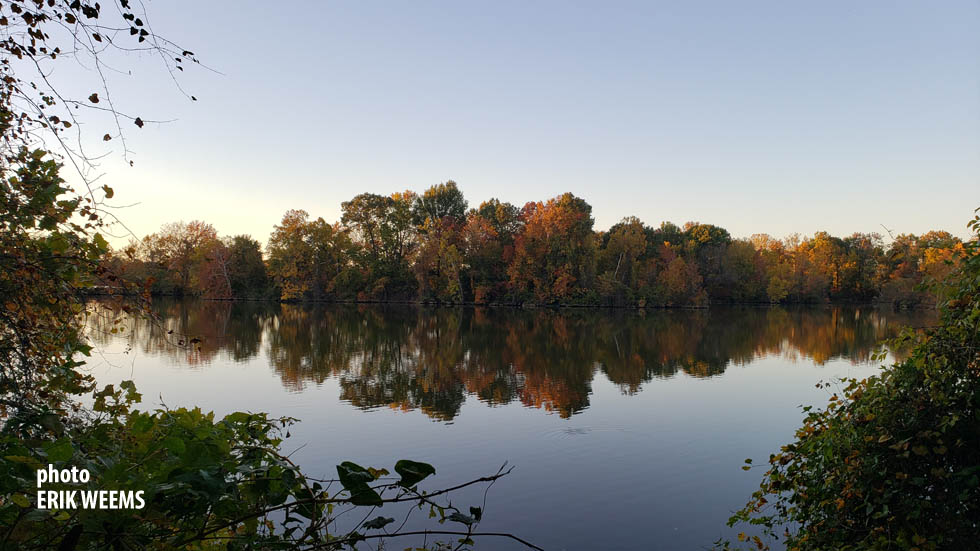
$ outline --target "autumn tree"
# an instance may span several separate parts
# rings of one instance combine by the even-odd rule
[[[646,227],[637,217],[627,217],[603,234],[601,251],[599,261],[600,270],[610,271],[613,278],[629,287],[634,287],[636,282],[637,268],[636,263],[646,256],[647,248]]]
[[[76,370],[76,354],[83,355],[91,349],[75,322],[83,307],[86,289],[98,284],[107,284],[113,276],[98,264],[98,259],[108,251],[108,244],[91,222],[77,222],[78,214],[88,209],[82,198],[70,198],[70,189],[59,175],[59,165],[40,150],[29,154],[22,149],[19,156],[6,158],[0,182],[0,295],[4,307],[0,310],[0,430],[7,426],[11,418],[21,416],[28,422],[50,412],[49,422],[61,424],[59,417],[69,415],[71,395],[93,389],[91,377]]]
[[[354,276],[351,258],[353,251],[352,243],[346,231],[338,226],[329,224],[321,218],[310,220],[307,212],[302,210],[290,210],[285,213],[281,222],[275,227],[268,244],[268,257],[269,270],[284,300],[322,300],[326,298],[346,298],[350,287],[350,281]]]
[[[418,249],[412,265],[418,284],[418,296],[422,301],[461,302],[470,294],[464,275],[468,267],[463,254],[462,230],[466,220],[467,203],[455,182],[451,181],[433,186],[415,198],[412,208],[412,216],[419,234]]]
[[[464,285],[464,275],[469,267],[463,254],[463,239],[462,228],[455,220],[448,216],[437,220],[427,218],[420,233],[418,249],[412,265],[418,284],[418,298],[423,301],[435,301],[447,303],[458,303],[464,301],[464,290],[468,292],[468,285]]]
[[[205,297],[213,299],[234,299],[234,292],[231,278],[230,251],[223,239],[213,239],[202,252],[203,257],[201,265],[197,271],[197,280],[195,286],[195,290]]]
[[[644,282],[644,263],[651,259],[648,255],[647,228],[637,217],[627,217],[602,234],[597,264],[598,268],[597,286],[600,297],[608,304],[615,305],[632,304],[637,295],[639,288]]]
[[[508,293],[507,285],[508,279],[507,268],[513,262],[515,236],[522,231],[522,222],[520,218],[520,210],[512,204],[493,199],[481,203],[478,208],[468,212],[466,223],[461,232],[461,237],[464,257],[468,266],[468,284],[475,302],[483,303],[505,299]]]
[[[471,212],[471,216],[478,216],[489,224],[493,229],[501,243],[505,247],[512,246],[516,235],[523,230],[524,222],[521,217],[521,210],[509,202],[503,202],[495,198],[493,198],[480,204],[478,208]]]
[[[876,271],[879,288],[879,300],[902,306],[915,306],[935,299],[919,285],[923,280],[941,277],[947,272],[953,257],[962,255],[962,242],[947,232],[936,231],[927,233],[920,237],[912,234],[898,235],[883,254]]]
[[[543,203],[529,203],[522,209],[521,218],[524,224],[523,232],[516,237],[514,259],[509,269],[510,280],[513,291],[541,303],[562,302],[581,297],[589,290],[594,278],[596,245],[592,228],[591,205],[569,192]]]
[[[667,306],[704,305],[708,303],[708,296],[703,287],[703,281],[695,262],[687,260],[666,241],[661,247],[659,255],[663,264],[663,269],[658,275],[658,281],[663,304]]]
[[[907,330],[898,342],[912,347],[906,359],[884,366],[871,377],[822,383],[831,395],[825,408],[804,407],[804,422],[791,441],[770,455],[759,487],[744,506],[729,519],[729,526],[742,525],[759,535],[740,533],[735,541],[718,541],[719,548],[768,549],[772,546],[803,551],[833,549],[965,549],[975,547],[980,516],[980,462],[976,451],[980,448],[980,434],[976,422],[980,392],[980,216],[968,223],[974,239],[963,246],[939,292],[939,324],[919,333]],[[752,470],[751,458],[743,469]]]
[[[821,299],[835,298],[841,296],[842,286],[842,276],[844,252],[844,246],[842,240],[825,232],[817,232],[812,238],[804,239],[797,249],[800,256],[804,256],[809,268],[819,274],[826,283],[826,288],[821,293]]]
[[[191,294],[200,282],[200,270],[204,267],[208,252],[217,245],[217,232],[212,225],[201,221],[193,221],[189,223],[179,222],[165,224],[158,233],[152,234],[143,239],[143,253],[148,261],[166,269],[173,286],[172,292],[178,295]]]
[[[792,260],[782,241],[774,238],[767,234],[754,234],[750,240],[760,259],[765,287],[765,296],[770,302],[777,303],[783,301],[791,293],[793,271]]]
[[[216,239],[203,251],[204,261],[199,273],[196,291],[209,298],[235,299],[246,298],[257,298],[265,296],[268,290],[268,276],[262,255],[261,246],[257,241],[246,235],[239,235],[234,237]]]

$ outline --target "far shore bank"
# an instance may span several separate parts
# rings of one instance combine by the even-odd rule
[[[560,303],[506,302],[443,302],[412,300],[288,300],[260,297],[243,297],[221,298],[171,294],[152,294],[151,299],[188,300],[207,302],[241,302],[298,305],[392,305],[443,308],[452,308],[467,307],[473,308],[530,309],[584,309],[607,310],[705,310],[713,308],[739,307],[760,308],[828,307],[839,306],[890,308],[897,310],[935,310],[937,305],[928,303],[909,305],[899,304],[883,301],[838,301],[804,302],[719,302],[700,305],[669,304],[665,305],[615,305]],[[119,296],[106,292],[93,292],[88,295],[95,298]]]

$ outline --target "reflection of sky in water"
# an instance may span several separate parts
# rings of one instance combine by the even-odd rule
[[[724,522],[757,485],[759,473],[739,470],[747,456],[759,463],[791,437],[801,418],[798,405],[823,403],[828,392],[814,388],[815,382],[843,376],[866,377],[877,369],[867,361],[877,339],[893,335],[902,324],[926,325],[929,315],[833,308],[806,310],[730,309],[636,313],[620,311],[494,311],[328,308],[313,312],[295,307],[231,307],[226,303],[163,304],[162,330],[138,324],[131,332],[99,338],[102,357],[94,356],[89,369],[101,383],[134,378],[147,407],[198,405],[221,414],[236,410],[266,411],[302,419],[285,446],[310,472],[332,476],[336,464],[347,459],[382,468],[403,457],[429,461],[437,466],[436,484],[447,485],[495,471],[506,459],[517,469],[493,487],[482,531],[512,531],[550,549],[686,549],[706,546],[725,533]],[[180,350],[163,340],[181,334],[206,336],[200,352]],[[462,495],[459,499],[478,502],[483,495]],[[507,548],[503,542],[493,541],[486,548]]]

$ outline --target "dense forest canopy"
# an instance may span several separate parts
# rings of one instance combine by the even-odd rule
[[[342,204],[342,220],[333,224],[299,209],[287,211],[264,247],[249,235],[220,238],[215,227],[200,221],[173,223],[115,253],[111,261],[115,270],[130,279],[151,281],[154,293],[225,298],[268,298],[286,300],[414,301],[448,303],[564,304],[618,306],[695,306],[728,302],[801,303],[835,301],[879,301],[908,306],[933,300],[916,289],[923,280],[941,279],[964,250],[962,241],[945,231],[897,235],[887,246],[881,235],[858,233],[842,238],[821,231],[810,237],[794,235],[780,240],[764,233],[740,240],[716,225],[688,221],[682,228],[668,221],[655,228],[629,216],[605,231],[595,231],[590,204],[570,193],[519,207],[493,198],[471,209],[456,183],[450,180],[418,194],[409,190],[384,196],[365,192]]]

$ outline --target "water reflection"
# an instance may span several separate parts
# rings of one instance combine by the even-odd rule
[[[778,355],[793,361],[804,359],[819,365],[840,357],[856,364],[867,362],[878,341],[896,335],[902,326],[927,326],[934,314],[851,307],[799,308],[717,308],[693,311],[450,309],[358,305],[306,306],[251,303],[185,301],[157,301],[155,307],[156,320],[127,320],[123,334],[112,334],[108,307],[88,321],[94,341],[102,343],[121,338],[143,353],[166,356],[174,364],[203,367],[221,355],[241,363],[264,354],[286,388],[295,392],[333,377],[339,381],[343,400],[361,408],[388,407],[421,411],[435,420],[450,421],[457,415],[469,393],[491,406],[515,402],[569,417],[589,406],[592,380],[599,370],[625,394],[635,394],[654,378],[672,378],[680,372],[698,378],[717,376],[733,365],[743,365],[763,356]]]

